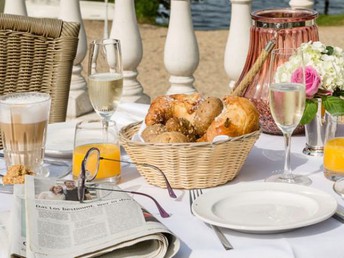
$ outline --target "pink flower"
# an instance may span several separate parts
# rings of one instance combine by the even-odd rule
[[[314,68],[310,66],[306,66],[305,69],[305,73],[306,93],[306,97],[309,99],[313,97],[318,91],[318,89],[321,83],[321,78],[317,72]],[[302,79],[303,77],[301,68],[297,68],[293,73],[292,76],[291,81],[295,83],[302,83],[303,81]]]

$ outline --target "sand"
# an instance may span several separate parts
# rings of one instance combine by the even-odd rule
[[[229,30],[214,30],[212,31],[195,31],[196,37],[198,42],[200,57],[198,68],[194,74],[195,80],[194,84],[198,91],[208,95],[220,97],[225,95],[228,91],[228,87],[229,79],[224,68],[224,54]],[[169,87],[169,75],[165,69],[163,60],[164,48],[168,28],[150,25],[139,25],[143,47],[143,57],[138,69],[139,74],[138,79],[143,87],[146,94],[153,98],[159,95],[165,94]],[[329,45],[333,45],[344,48],[344,26],[336,27],[319,27],[320,40],[324,43]],[[99,21],[89,21],[85,20],[84,24],[87,36],[89,42],[94,39],[103,37],[103,22]],[[83,62],[83,66],[87,68],[87,57]]]

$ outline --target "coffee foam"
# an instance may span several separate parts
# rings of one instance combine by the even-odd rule
[[[24,124],[35,123],[47,120],[49,116],[49,112],[46,111],[50,106],[50,101],[46,101],[49,99],[46,95],[33,94],[27,95],[16,94],[3,98],[0,102],[0,123],[20,123]]]
[[[8,104],[31,104],[48,100],[48,98],[46,95],[34,94],[27,95],[23,94],[16,94],[14,95],[6,96],[5,98],[1,100],[1,103]]]

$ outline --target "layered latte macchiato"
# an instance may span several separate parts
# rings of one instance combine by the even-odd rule
[[[25,93],[16,93],[3,96],[0,99],[0,124],[5,157],[7,167],[15,165],[22,165],[39,173],[43,161],[45,145],[45,140],[50,108],[50,98],[49,94],[30,92]]]

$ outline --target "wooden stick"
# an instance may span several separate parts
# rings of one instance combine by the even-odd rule
[[[242,96],[244,92],[248,86],[252,81],[261,68],[263,64],[274,47],[276,43],[274,39],[268,42],[253,65],[244,77],[242,81],[235,88],[231,95],[234,96]]]

